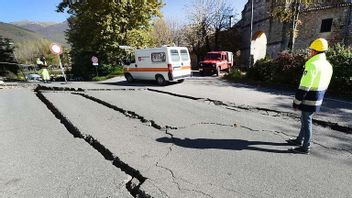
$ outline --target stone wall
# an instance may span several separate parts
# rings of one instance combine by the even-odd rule
[[[306,49],[313,40],[320,37],[326,38],[330,43],[345,42],[349,45],[352,45],[352,5],[346,3],[335,6],[333,2],[331,5],[307,9],[299,16],[303,24],[299,26],[299,33],[295,45],[296,49]],[[267,37],[267,56],[276,57],[279,53],[287,48],[289,40],[289,24],[284,24],[273,18],[270,15],[272,9],[275,5],[275,1],[271,0],[254,0],[254,11],[253,34],[254,36],[256,32],[264,32]],[[242,12],[242,18],[238,25],[241,30],[242,39],[241,54],[241,66],[248,66],[249,60],[249,49],[251,41],[250,34],[251,4],[249,0]],[[332,32],[320,33],[322,21],[322,19],[333,18]]]
[[[350,15],[351,7],[335,7],[333,8],[319,10],[315,10],[302,13],[300,17],[302,24],[299,28],[299,32],[298,36],[296,40],[296,49],[306,49],[311,42],[317,38],[321,37],[327,39],[331,45],[338,42],[349,42],[346,44],[351,44],[351,39],[345,37],[351,37],[351,30],[348,24],[351,16]],[[320,32],[323,19],[329,19],[329,18],[333,19],[332,28],[330,32],[326,32],[322,33]]]
[[[285,28],[287,28],[287,25],[281,23],[277,20],[273,19],[270,15],[273,6],[275,6],[275,1],[267,0],[254,0],[254,8],[253,35],[258,32],[264,32],[267,38],[267,55],[272,57],[276,57],[278,53],[283,48],[283,44],[287,36],[285,32]],[[251,5],[249,0],[242,12],[242,18],[240,26],[242,36],[241,59],[241,65],[248,65],[249,59],[249,49],[251,40],[250,35],[250,27],[251,9]]]

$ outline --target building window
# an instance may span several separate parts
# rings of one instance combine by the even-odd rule
[[[321,24],[321,28],[320,32],[322,33],[327,32],[331,32],[333,19],[331,18],[327,19],[323,19]]]

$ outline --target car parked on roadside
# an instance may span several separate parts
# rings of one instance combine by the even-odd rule
[[[28,81],[33,81],[37,82],[42,81],[42,78],[39,74],[33,73],[29,74],[26,76],[26,78]]]
[[[228,51],[211,51],[213,52],[208,52],[204,59],[200,62],[199,67],[199,71],[201,76],[207,74],[216,74],[218,77],[220,73],[222,71],[230,71],[234,64],[233,55],[233,53]]]

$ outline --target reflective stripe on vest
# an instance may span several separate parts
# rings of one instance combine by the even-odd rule
[[[301,79],[299,88],[295,96],[293,103],[298,106],[298,108],[304,111],[319,111],[321,105],[327,88],[328,88],[331,79],[332,73],[332,67],[330,63],[326,59],[326,55],[323,53],[314,56],[306,62],[305,66],[305,70],[303,74]]]

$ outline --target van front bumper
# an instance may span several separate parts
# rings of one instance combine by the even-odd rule
[[[214,67],[201,67],[203,68],[199,68],[199,72],[208,73],[216,73],[217,71],[218,70]]]

